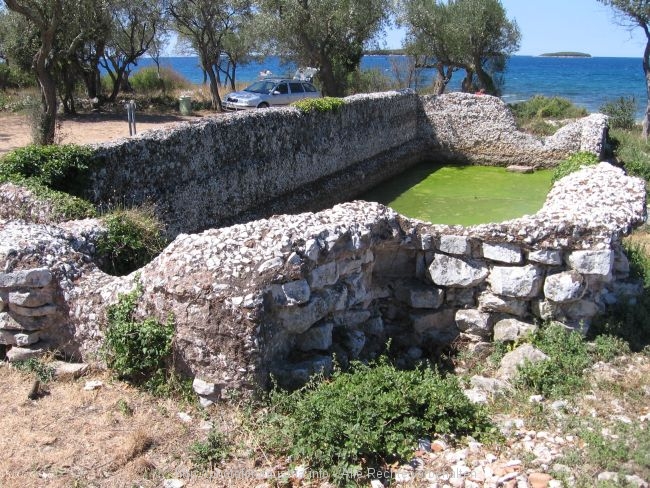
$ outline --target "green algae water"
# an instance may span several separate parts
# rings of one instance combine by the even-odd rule
[[[422,163],[361,195],[359,199],[378,202],[388,206],[408,217],[439,224],[460,225],[472,225],[493,222],[498,222],[535,213],[542,207],[551,185],[552,170],[542,170],[529,174],[507,172],[505,168],[495,167],[462,165],[456,166]]]

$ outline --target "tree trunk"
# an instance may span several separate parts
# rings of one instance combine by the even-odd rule
[[[208,66],[204,69],[209,79],[209,84],[211,99],[211,108],[218,112],[222,112],[223,110],[219,93],[218,88],[219,83],[216,75],[214,71],[212,66]]]
[[[645,77],[646,85],[646,91],[648,98],[648,103],[646,107],[645,115],[642,126],[643,128],[642,136],[647,140],[650,133],[650,34],[646,25],[645,31],[647,40],[644,52],[643,63],[643,68]]]
[[[476,74],[481,88],[488,94],[493,95],[497,95],[497,91],[493,80],[489,73],[486,72],[481,64],[480,60],[475,60]]]
[[[437,96],[443,94],[445,90],[447,85],[451,79],[453,73],[453,69],[450,65],[445,72],[445,66],[441,63],[436,64],[437,75],[433,84],[434,92]]]
[[[34,143],[38,144],[47,145],[54,143],[55,136],[57,105],[56,83],[46,64],[47,58],[47,53],[42,46],[36,54],[34,62],[34,66],[37,78],[42,95],[42,108],[35,123]]]
[[[473,91],[473,82],[474,72],[473,70],[469,68],[465,68],[466,74],[463,80],[462,79],[461,88],[462,92],[469,93]]]
[[[336,80],[333,70],[332,63],[327,59],[321,59],[319,77],[323,86],[323,95],[328,96],[339,97],[344,96],[344,88],[340,82]]]

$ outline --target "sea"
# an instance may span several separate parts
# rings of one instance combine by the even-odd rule
[[[640,120],[643,116],[647,102],[641,58],[595,57],[570,57],[512,56],[509,60],[503,77],[502,98],[507,104],[526,100],[535,95],[558,96],[566,98],[591,112],[598,112],[604,103],[624,97],[634,97],[637,109],[636,117]],[[269,57],[238,66],[236,73],[236,82],[250,82],[259,78],[261,72],[268,70],[275,75],[283,76],[292,75],[297,67],[291,63],[284,62],[278,57]],[[203,75],[196,57],[164,57],[159,59],[162,66],[170,67],[195,84],[203,83]],[[377,70],[392,78],[395,66],[405,62],[404,56],[394,55],[367,55],[362,58],[361,70]],[[435,75],[434,69],[422,69],[416,89],[429,86]],[[456,72],[446,90],[459,91],[463,72]],[[142,58],[134,71],[143,67],[153,65],[152,59]]]

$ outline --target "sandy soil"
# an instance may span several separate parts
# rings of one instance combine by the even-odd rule
[[[60,118],[56,138],[57,143],[67,143],[86,144],[106,141],[129,136],[126,114],[96,113],[82,114],[72,117]],[[27,145],[31,142],[31,131],[26,115],[0,113],[0,155],[20,147]],[[172,125],[184,121],[198,120],[203,114],[193,116],[184,116],[169,114],[162,115],[136,114],[136,128],[138,134],[151,129]]]

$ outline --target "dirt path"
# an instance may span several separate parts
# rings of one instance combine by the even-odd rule
[[[87,144],[106,141],[120,138],[129,137],[128,124],[126,120],[126,114],[92,113],[72,117],[60,118],[56,138],[57,143],[66,143]],[[0,155],[31,143],[31,129],[26,116],[22,115],[0,113]],[[192,116],[138,114],[136,118],[136,126],[138,134],[151,129],[172,125],[184,121],[197,120],[202,115]]]

